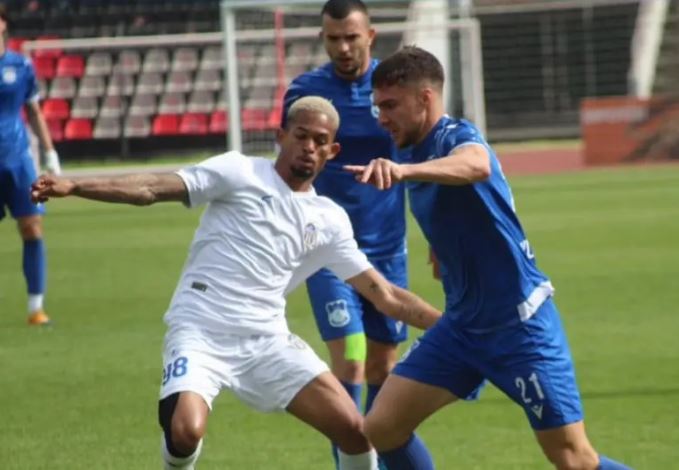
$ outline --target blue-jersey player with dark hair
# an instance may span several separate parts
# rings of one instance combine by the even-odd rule
[[[444,77],[441,65],[433,55],[417,47],[406,47],[384,60],[373,73],[372,82],[381,125],[389,131],[399,147],[412,147],[410,163],[402,164],[378,157],[366,165],[346,166],[359,180],[385,190],[402,181],[408,182],[411,209],[439,262],[446,303],[444,317],[416,342],[387,379],[366,420],[366,433],[390,470],[434,468],[427,449],[413,433],[417,426],[440,408],[460,399],[475,398],[485,379],[491,382],[522,407],[549,462],[559,469],[616,470],[629,468],[597,453],[587,439],[572,358],[553,298],[554,289],[547,276],[537,267],[536,259],[516,214],[512,194],[494,152],[472,123],[444,115],[442,93]]]
[[[43,308],[43,299],[46,281],[45,247],[42,238],[42,215],[44,211],[42,205],[32,203],[30,199],[30,186],[36,178],[34,163],[30,153],[29,144],[24,123],[21,117],[21,109],[25,106],[29,123],[40,141],[46,162],[46,169],[52,173],[60,173],[58,156],[54,149],[46,124],[39,107],[39,94],[34,70],[29,60],[20,54],[7,50],[6,46],[9,20],[4,7],[0,6],[0,221],[4,218],[8,211],[17,221],[18,227],[23,243],[23,271],[27,283],[28,297],[28,324],[33,325],[47,325],[50,321]]]
[[[396,185],[385,191],[361,184],[341,168],[348,164],[366,164],[376,155],[396,160],[399,152],[388,133],[380,127],[372,98],[371,77],[378,62],[371,58],[371,45],[375,36],[366,6],[359,0],[330,0],[321,8],[322,26],[321,37],[330,60],[327,64],[299,76],[293,80],[285,96],[283,117],[293,102],[302,96],[317,95],[330,99],[342,118],[336,138],[342,149],[334,160],[329,162],[313,184],[317,193],[329,197],[345,209],[350,218],[358,245],[378,270],[390,281],[402,287],[407,287],[407,272],[405,238],[406,233],[403,185]],[[370,408],[373,399],[397,359],[397,346],[407,338],[406,326],[380,314],[373,305],[327,270],[321,270],[307,281],[309,296],[321,335],[330,352],[331,368],[360,408],[363,381],[367,382],[366,410]]]

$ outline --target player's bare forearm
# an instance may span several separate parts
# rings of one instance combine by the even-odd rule
[[[347,280],[359,293],[373,303],[378,310],[390,317],[421,329],[427,329],[434,325],[441,316],[441,312],[414,294],[390,283],[379,273],[375,269],[371,268],[356,276]]]
[[[490,175],[491,171],[490,160],[487,150],[481,145],[472,144],[461,147],[453,151],[450,155],[441,158],[428,160],[420,163],[401,165],[402,181],[417,181],[430,182],[448,185],[465,185],[486,180]]]
[[[188,194],[182,179],[178,175],[171,173],[161,174],[134,174],[116,177],[74,179],[70,180],[48,176],[41,176],[34,184],[32,188],[32,196],[35,201],[44,201],[52,197],[78,196],[87,199],[115,203],[123,203],[142,206],[165,201],[186,201]]]

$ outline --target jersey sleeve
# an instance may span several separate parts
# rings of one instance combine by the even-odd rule
[[[31,62],[28,58],[25,58],[24,64],[26,68],[26,93],[24,99],[24,103],[37,102],[40,98],[39,89],[35,72],[34,68]]]
[[[444,128],[437,139],[436,145],[437,155],[442,156],[446,156],[456,149],[468,145],[481,145],[487,148],[487,143],[479,130],[475,126],[467,122],[463,121],[458,123],[449,125]]]
[[[350,220],[344,209],[339,209],[336,220],[340,222],[333,243],[326,248],[325,265],[324,267],[332,271],[340,280],[345,280],[355,276],[372,267],[365,254],[360,250],[354,236]]]
[[[242,183],[243,174],[247,172],[252,165],[249,158],[234,152],[230,152],[210,158],[195,165],[181,169],[177,173],[183,180],[188,192],[188,207],[196,207],[216,199],[226,198],[236,188]]]

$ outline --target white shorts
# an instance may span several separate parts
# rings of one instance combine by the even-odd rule
[[[284,410],[302,388],[320,374],[330,369],[302,339],[292,333],[258,336],[218,335],[180,326],[173,326],[166,332],[163,355],[163,377],[160,389],[160,400],[176,392],[191,391],[202,396],[210,408],[214,399],[222,389],[229,389],[241,400],[256,409],[264,412]]]

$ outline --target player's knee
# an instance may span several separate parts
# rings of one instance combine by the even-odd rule
[[[333,373],[341,382],[352,383],[362,383],[364,379],[364,366],[362,362],[352,360],[348,360],[344,358],[333,358],[331,367]]]
[[[383,384],[391,370],[395,364],[395,360],[390,360],[389,358],[381,357],[368,357],[365,366],[365,374],[367,382],[371,384]]]
[[[397,447],[407,440],[411,434],[411,430],[403,430],[379,414],[370,412],[365,419],[364,427],[364,431],[368,439],[375,448],[380,451],[385,450],[389,450]]]
[[[159,403],[159,414],[158,412],[159,423],[164,432],[167,447],[171,454],[180,457],[192,454],[198,446],[205,433],[205,421],[199,416],[194,416],[188,413],[179,415],[175,413],[176,408],[179,397],[179,393],[175,393],[163,399]]]
[[[20,235],[23,240],[36,240],[42,238],[42,225],[40,217],[36,216],[31,217],[22,218],[18,220],[18,228]]]

